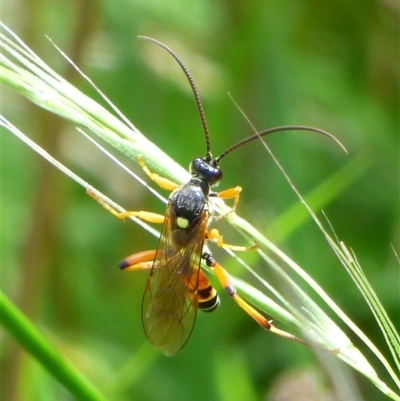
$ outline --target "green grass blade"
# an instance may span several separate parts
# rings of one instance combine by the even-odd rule
[[[399,371],[400,371],[400,337],[383,306],[369,282],[356,258],[350,254],[350,253],[343,242],[339,243],[344,255],[341,255],[341,260],[347,271],[359,289],[370,308],[380,328],[392,355],[394,361]],[[400,381],[393,372],[391,375],[396,382],[400,389]]]
[[[333,199],[335,199],[351,185],[361,176],[366,173],[372,162],[366,161],[364,157],[358,157],[346,165],[340,170],[336,172],[307,195],[304,198],[307,204],[314,210],[321,210]],[[287,237],[302,225],[306,220],[310,219],[310,215],[301,203],[297,202],[293,206],[283,213],[270,225],[269,230],[275,233],[275,237],[277,242]]]
[[[77,368],[70,363],[39,331],[34,325],[11,301],[2,291],[0,297],[0,311],[2,322],[11,335],[18,341],[21,346],[41,363],[47,370],[51,374],[61,383],[78,399],[84,401],[105,401],[108,399],[100,393],[80,372]]]

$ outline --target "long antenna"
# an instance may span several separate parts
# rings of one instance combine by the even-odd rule
[[[206,156],[207,160],[211,160],[212,156],[211,155],[210,139],[209,132],[205,115],[201,100],[196,86],[194,80],[191,75],[187,68],[173,50],[161,42],[157,40],[150,37],[140,35],[138,38],[150,41],[158,45],[167,51],[177,62],[185,74],[188,80],[194,95],[202,125],[205,138],[206,146]]]
[[[322,135],[326,136],[332,140],[347,153],[346,149],[338,139],[334,136],[326,131],[318,128],[306,126],[279,126],[281,127],[276,127],[265,130],[255,134],[233,145],[223,152],[221,155],[214,159],[214,161],[217,165],[221,159],[234,150],[250,142],[259,138],[276,132],[287,131],[304,131],[315,132]]]

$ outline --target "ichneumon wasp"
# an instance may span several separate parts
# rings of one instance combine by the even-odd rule
[[[151,345],[169,356],[177,354],[190,337],[195,321],[198,309],[207,312],[215,311],[219,304],[219,296],[201,269],[202,261],[213,270],[221,285],[243,310],[265,329],[283,337],[305,344],[304,340],[277,328],[254,308],[239,296],[228,273],[212,256],[205,245],[206,241],[216,242],[218,246],[238,250],[252,249],[256,247],[240,247],[224,244],[221,236],[216,229],[209,230],[209,198],[234,199],[230,213],[234,212],[238,204],[241,188],[237,187],[214,193],[211,188],[219,183],[222,177],[222,172],[219,166],[221,159],[236,149],[259,138],[276,132],[292,130],[311,131],[327,136],[340,144],[332,135],[318,128],[301,126],[285,126],[272,128],[255,134],[230,147],[217,157],[212,158],[209,132],[202,104],[194,81],[189,71],[176,54],[166,45],[152,38],[140,36],[140,38],[153,42],[168,52],[176,61],[184,72],[193,92],[205,137],[206,149],[206,157],[197,157],[190,163],[190,172],[192,176],[188,183],[181,186],[150,171],[140,155],[137,160],[146,174],[162,188],[172,191],[168,201],[165,216],[145,211],[119,213],[89,191],[91,195],[113,214],[122,219],[133,216],[149,222],[162,224],[162,230],[156,250],[143,251],[129,256],[118,264],[121,269],[127,271],[150,270],[142,301],[142,321],[146,336]]]

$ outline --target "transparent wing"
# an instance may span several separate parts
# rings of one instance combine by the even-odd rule
[[[165,355],[174,355],[182,348],[187,341],[192,331],[195,322],[197,311],[197,300],[198,276],[208,217],[208,212],[204,210],[197,221],[186,229],[178,229],[176,223],[176,218],[169,203],[158,246],[159,257],[155,260],[148,280],[143,298],[142,309],[142,319],[144,330],[149,341],[152,346],[163,351]]]

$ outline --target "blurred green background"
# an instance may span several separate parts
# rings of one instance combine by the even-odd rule
[[[399,329],[399,265],[392,248],[399,252],[399,8],[397,1],[250,1],[88,1],[26,1],[5,0],[2,6],[3,22],[18,33],[31,48],[63,76],[86,93],[99,100],[93,90],[71,70],[45,38],[46,34],[82,68],[125,115],[149,138],[185,167],[194,156],[204,156],[205,146],[195,104],[182,71],[155,45],[135,39],[140,34],[154,37],[173,47],[192,73],[201,94],[210,129],[214,156],[252,133],[228,95],[228,91],[258,129],[291,124],[311,125],[324,129],[339,137],[350,153],[345,155],[330,141],[311,133],[280,133],[266,139],[304,196],[338,173],[339,181],[324,191],[323,208],[338,235],[355,253],[388,312]],[[120,273],[116,264],[128,254],[156,247],[157,240],[129,222],[119,222],[87,196],[79,186],[69,180],[7,132],[2,132],[2,288],[77,367],[112,400],[321,400],[332,391],[312,351],[264,332],[220,290],[222,305],[213,315],[199,315],[191,340],[178,355],[170,359],[148,347],[141,327],[140,304],[147,273]],[[243,191],[238,211],[306,270],[387,355],[387,348],[367,306],[313,223],[308,220],[298,227],[279,218],[298,201],[264,149],[255,142],[234,153],[222,161],[225,176],[220,188],[242,185]],[[163,211],[164,207],[76,132],[74,126],[37,108],[16,93],[2,87],[2,113],[18,127],[81,176],[128,209]],[[71,396],[6,334],[2,340],[3,400],[69,400]],[[369,383],[354,372],[354,379],[366,400],[386,399]],[[237,263],[216,250],[219,259],[230,272],[246,277]],[[243,242],[222,222],[217,224],[227,243]],[[130,167],[141,174],[135,163],[123,159]],[[378,373],[391,384],[378,364]],[[260,274],[269,279],[266,268]],[[314,210],[320,214],[321,204]]]

